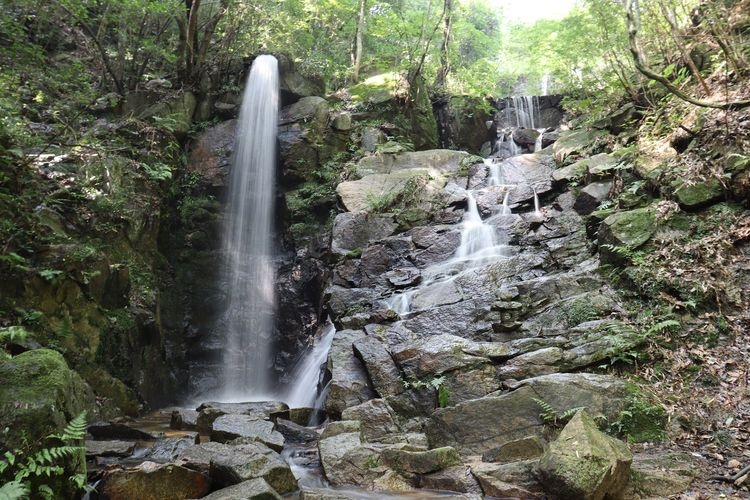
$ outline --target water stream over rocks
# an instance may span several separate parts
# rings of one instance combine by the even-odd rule
[[[114,426],[87,444],[91,462],[101,468],[113,461],[140,466],[100,471],[100,488],[104,493],[134,483],[179,489],[188,498],[246,498],[279,498],[279,494],[322,500],[353,498],[544,498],[550,483],[546,480],[550,430],[541,416],[540,401],[561,413],[579,407],[613,422],[624,408],[627,392],[623,380],[586,370],[643,341],[636,333],[610,336],[606,328],[622,312],[621,297],[597,275],[598,261],[583,218],[576,209],[576,195],[553,178],[556,165],[553,148],[540,149],[532,143],[525,154],[474,161],[464,152],[436,150],[365,156],[357,166],[358,175],[338,184],[337,192],[343,211],[334,219],[330,243],[331,274],[323,295],[325,323],[293,367],[290,388],[270,402],[206,402],[194,409],[176,408],[158,414],[159,434],[142,422],[123,427],[147,432],[136,440],[153,444],[134,453],[127,430]],[[387,188],[402,194],[396,203],[375,211],[372,200]],[[536,116],[533,101],[521,100],[514,109]],[[625,451],[616,460],[628,461]]]

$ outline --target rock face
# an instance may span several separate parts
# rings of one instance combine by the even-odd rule
[[[628,480],[630,467],[633,457],[624,443],[608,436],[599,431],[593,419],[584,411],[579,411],[564,428],[558,438],[550,444],[550,448],[539,463],[538,473],[547,491],[562,499],[571,499],[600,500],[607,497],[616,497],[622,492]]]

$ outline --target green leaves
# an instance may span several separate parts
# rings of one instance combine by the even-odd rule
[[[27,497],[32,494],[30,483],[33,479],[35,486],[34,496],[53,500],[57,495],[49,485],[38,481],[62,476],[66,473],[65,464],[66,460],[82,456],[85,450],[81,445],[86,433],[86,412],[84,411],[69,422],[61,433],[48,435],[47,440],[54,440],[62,443],[61,445],[43,448],[36,451],[30,450],[22,450],[6,451],[0,462],[0,481],[10,476],[12,479],[0,488],[0,500],[13,500]],[[82,489],[85,485],[85,474],[77,473],[70,478],[77,489]]]

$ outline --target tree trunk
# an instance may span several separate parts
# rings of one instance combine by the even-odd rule
[[[435,85],[437,91],[440,92],[445,90],[446,79],[450,69],[449,51],[450,45],[452,22],[453,4],[453,0],[444,0],[444,22],[443,39],[440,54],[440,59],[441,65],[437,73]]]
[[[697,99],[687,94],[674,84],[667,78],[651,69],[647,64],[645,60],[645,56],[640,46],[637,36],[641,26],[640,19],[638,0],[625,0],[625,3],[630,50],[636,67],[644,76],[661,84],[671,93],[683,100],[697,106],[719,109],[740,109],[750,106],[750,100],[738,101],[728,101],[721,103]]]
[[[363,50],[363,40],[365,24],[365,15],[367,7],[367,0],[359,0],[355,37],[353,46],[352,61],[352,83],[358,83]]]

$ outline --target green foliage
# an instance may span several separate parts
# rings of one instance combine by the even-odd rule
[[[566,423],[580,410],[585,409],[585,407],[577,407],[568,409],[561,412],[552,407],[550,404],[543,400],[538,398],[532,398],[540,407],[542,411],[540,412],[539,416],[543,423],[552,427],[561,427]]]
[[[667,437],[665,430],[667,422],[667,413],[663,406],[652,403],[637,393],[628,397],[625,401],[625,407],[618,416],[617,420],[608,424],[606,428],[607,432],[624,438],[630,443],[651,442],[663,442]]]
[[[64,477],[66,473],[66,461],[80,461],[84,466],[83,457],[86,449],[81,445],[86,433],[86,413],[82,412],[68,423],[61,433],[48,435],[46,440],[54,444],[52,446],[10,450],[6,451],[0,460],[0,480],[4,479],[8,482],[0,491],[10,498],[22,498],[30,492],[36,497],[47,499],[53,499],[57,497],[56,493],[53,488],[56,480]],[[67,478],[76,490],[83,490],[86,486],[86,475],[85,471],[78,472]]]
[[[440,376],[436,376],[429,380],[409,379],[410,380],[403,379],[401,382],[405,389],[417,389],[430,388],[435,390],[439,407],[447,407],[450,399],[450,392],[448,388],[445,384],[445,375]]]

